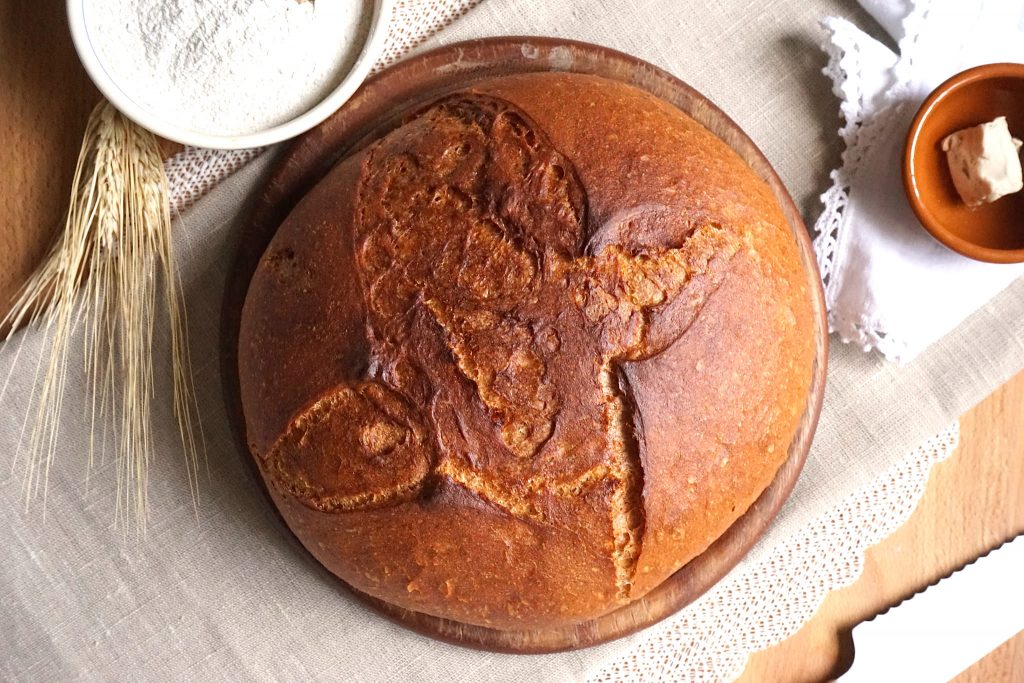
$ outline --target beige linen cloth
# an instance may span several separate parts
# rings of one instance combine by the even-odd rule
[[[145,540],[126,539],[114,525],[114,464],[102,462],[85,477],[86,416],[66,410],[58,458],[50,473],[47,505],[24,503],[21,468],[13,464],[43,340],[37,332],[22,335],[0,353],[0,380],[7,377],[15,354],[21,352],[0,415],[0,680],[193,680],[512,681],[729,679],[740,672],[749,652],[786,636],[808,618],[826,590],[854,577],[863,547],[888,533],[914,506],[931,462],[949,451],[957,433],[945,427],[1024,364],[1024,281],[1016,283],[904,369],[845,345],[834,344],[825,407],[814,446],[796,490],[767,535],[734,572],[692,607],[644,633],[597,648],[546,656],[499,655],[459,648],[422,637],[392,624],[352,600],[336,581],[295,547],[251,480],[228,432],[220,396],[217,337],[221,291],[235,245],[246,236],[236,217],[269,166],[266,153],[223,182],[176,221],[209,462],[198,513],[193,509],[169,408],[159,405],[150,490],[151,515]],[[819,210],[817,199],[839,157],[836,104],[823,74],[817,20],[826,15],[852,16],[859,23],[869,21],[852,0],[764,3],[757,0],[568,0],[557,2],[486,0],[433,39],[431,45],[495,34],[553,34],[610,45],[666,68],[711,97],[761,145],[811,222]],[[73,367],[66,404],[81,394],[82,375]],[[167,361],[162,348],[156,358],[159,368]]]

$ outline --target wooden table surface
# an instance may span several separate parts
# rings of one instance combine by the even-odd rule
[[[848,667],[852,659],[850,630],[859,623],[1024,531],[1024,418],[1024,371],[961,418],[961,444],[949,459],[933,468],[924,497],[907,523],[885,540],[867,551],[864,572],[852,586],[831,593],[813,618],[793,637],[752,657],[741,680],[745,683],[764,681],[818,681],[833,678]],[[956,679],[962,682],[1024,681],[1024,631]]]
[[[963,417],[961,446],[947,461],[935,467],[922,502],[907,524],[867,553],[865,571],[856,583],[830,594],[816,615],[792,638],[751,658],[741,681],[816,681],[835,677],[852,658],[851,627],[1024,530],[1024,419],[1024,376],[1023,372]],[[42,256],[60,222],[86,117],[98,98],[76,58],[68,36],[63,3],[52,0],[8,0],[0,5],[0,175],[4,180],[0,196],[0,310],[6,310],[9,299]],[[960,676],[963,681],[1024,681],[1024,637],[1022,633]]]

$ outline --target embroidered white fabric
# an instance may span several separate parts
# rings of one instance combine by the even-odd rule
[[[170,203],[172,216],[178,216],[219,182],[257,156],[264,148],[233,150],[216,150],[193,147],[187,147],[164,163],[170,183]],[[373,69],[374,73],[399,59],[426,39],[462,15],[481,0],[397,0],[395,7],[385,48]]]
[[[950,76],[971,66],[998,61],[1024,61],[1024,6],[1004,0],[983,0],[967,3],[956,0],[860,0],[899,45],[898,55],[844,19],[829,17],[822,22],[827,34],[824,47],[831,58],[825,72],[833,81],[844,124],[840,133],[846,146],[841,167],[831,172],[832,185],[822,196],[824,210],[816,224],[815,246],[826,289],[830,326],[843,341],[855,343],[865,350],[876,349],[895,362],[907,363],[1024,273],[1024,267],[984,264],[962,257],[942,246],[921,229],[904,196],[900,174],[904,138],[911,119],[928,93]]]
[[[684,611],[641,634],[645,637],[629,651],[606,664],[589,680],[593,683],[664,681],[731,681],[741,675],[751,654],[785,640],[801,628],[817,610],[830,591],[852,584],[863,571],[864,551],[892,533],[909,518],[923,495],[932,466],[948,457],[959,443],[959,425],[955,423],[917,448],[875,480],[846,499],[780,545],[759,562],[741,566]]]

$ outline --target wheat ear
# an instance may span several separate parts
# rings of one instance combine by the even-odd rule
[[[180,284],[174,271],[167,179],[156,138],[103,101],[92,111],[76,166],[66,224],[42,264],[21,289],[3,323],[10,325],[11,334],[25,323],[43,330],[49,335],[48,355],[40,360],[32,401],[31,426],[24,480],[26,503],[41,492],[45,502],[50,468],[56,456],[72,337],[81,324],[91,436],[87,447],[90,469],[98,449],[102,457],[106,447],[105,438],[97,445],[94,436],[112,422],[117,463],[117,501],[115,516],[120,521],[135,520],[137,530],[144,530],[148,512],[147,497],[149,460],[153,451],[152,408],[154,397],[153,347],[160,311],[167,313],[173,392],[173,407],[185,453],[190,493],[197,507],[199,454],[203,451],[201,423],[198,416]]]

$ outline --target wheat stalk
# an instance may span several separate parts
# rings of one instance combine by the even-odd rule
[[[118,521],[136,520],[136,530],[145,530],[149,458],[154,449],[151,421],[154,386],[153,347],[157,316],[166,311],[169,334],[174,411],[186,457],[186,466],[193,505],[198,505],[198,464],[204,441],[198,416],[180,287],[174,271],[167,179],[156,138],[103,101],[89,117],[73,180],[71,199],[65,226],[41,265],[22,288],[3,324],[10,324],[9,338],[23,323],[43,329],[50,336],[49,354],[40,358],[31,405],[35,405],[28,445],[24,484],[26,504],[41,492],[45,502],[50,468],[56,456],[73,332],[81,323],[91,436],[87,447],[90,470],[98,450],[103,457],[107,442],[96,443],[94,435],[113,423],[117,466],[117,501],[115,516]]]

